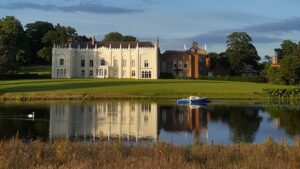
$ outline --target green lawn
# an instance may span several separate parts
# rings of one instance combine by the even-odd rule
[[[220,98],[229,99],[262,99],[265,97],[261,94],[263,88],[287,88],[290,86],[283,86],[268,84],[244,82],[219,81],[203,80],[140,80],[118,79],[49,79],[45,80],[20,80],[0,81],[0,95],[8,97],[61,97],[66,97],[73,95],[92,96],[105,98],[106,97],[116,97],[127,98],[136,97],[159,98],[179,98],[186,97],[190,95],[197,95],[210,98],[222,99]]]

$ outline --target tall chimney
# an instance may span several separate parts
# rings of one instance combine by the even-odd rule
[[[94,35],[92,38],[92,45],[95,45],[96,41],[96,39]]]

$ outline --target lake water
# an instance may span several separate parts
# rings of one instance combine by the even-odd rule
[[[72,140],[91,142],[93,141],[106,140],[108,141],[119,140],[130,143],[150,143],[162,141],[180,145],[189,145],[202,142],[210,144],[226,144],[243,142],[252,143],[261,143],[270,136],[277,141],[284,140],[288,143],[292,143],[294,139],[300,137],[300,105],[241,104],[215,102],[211,103],[206,106],[178,106],[172,102],[168,102],[122,101],[99,101],[95,102],[61,102],[39,103],[35,102],[25,103],[0,103],[0,138],[10,138],[18,134],[21,139],[36,139],[49,140],[65,138]],[[35,112],[35,119],[28,118],[28,114]]]

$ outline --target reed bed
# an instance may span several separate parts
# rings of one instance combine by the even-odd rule
[[[283,144],[277,144],[272,141],[267,141],[259,145],[251,144],[215,145],[196,145],[185,147],[177,146],[164,143],[159,143],[147,146],[126,146],[119,142],[109,144],[105,142],[92,143],[72,142],[65,140],[59,140],[51,142],[33,141],[24,141],[17,139],[5,140],[0,141],[0,168],[6,169],[11,168],[43,168],[47,169],[58,168],[73,168],[77,169],[94,168],[141,168],[145,169],[150,168],[197,168],[214,169],[219,168],[242,169],[263,168],[282,169],[286,168],[293,169],[300,168],[300,142],[296,142],[292,145]]]

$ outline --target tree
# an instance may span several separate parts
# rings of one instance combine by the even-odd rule
[[[78,36],[75,29],[71,27],[67,26],[69,27],[62,26],[59,24],[57,24],[54,29],[54,30],[49,31],[43,36],[42,41],[45,46],[40,50],[37,53],[39,57],[44,59],[47,63],[51,63],[52,51],[53,45],[63,46],[67,44],[71,41],[76,39]]]
[[[122,37],[122,41],[137,41],[137,38],[133,36],[127,35]]]
[[[272,57],[268,55],[265,55],[264,58],[266,61],[270,63],[272,61]]]
[[[101,41],[122,41],[123,35],[121,33],[117,32],[111,32],[105,35],[103,40]]]
[[[265,71],[268,79],[272,82],[275,83],[286,82],[284,83],[288,85],[291,84],[299,84],[300,78],[300,44],[298,44],[298,45],[290,40],[284,40],[281,45],[281,48],[277,48],[275,49],[276,55],[280,58],[279,63],[280,67],[271,67],[271,65],[267,66]]]
[[[107,41],[105,42],[110,41],[137,41],[137,38],[133,36],[129,35],[127,35],[123,36],[121,33],[117,32],[111,32],[105,35],[103,40],[101,41]]]
[[[219,56],[218,53],[212,52],[211,52],[207,54],[210,59],[210,67],[213,68],[217,65],[218,60]]]
[[[285,80],[286,84],[298,84],[300,79],[300,46],[297,46],[292,53],[292,54],[285,56],[280,62],[281,67],[280,70],[282,78]]]
[[[285,56],[291,55],[297,47],[297,44],[293,42],[290,40],[284,40],[281,45],[282,55]]]
[[[15,18],[15,17],[11,16],[7,16],[4,18],[0,19],[0,72],[14,72],[18,70],[19,64],[23,62],[24,60],[25,55],[24,44],[25,39],[23,27],[20,21]]]
[[[37,22],[27,24],[25,27],[26,27],[25,33],[27,40],[27,44],[28,54],[26,60],[27,64],[38,64],[45,63],[45,61],[38,57],[38,51],[39,51],[46,46],[51,46],[51,44],[50,43],[44,44],[42,41],[42,39],[47,32],[55,30],[53,24],[47,22],[39,21],[35,21]]]
[[[240,75],[244,69],[245,64],[253,66],[254,69],[258,69],[258,62],[260,58],[257,53],[256,49],[252,43],[252,39],[247,33],[243,32],[235,32],[227,36],[227,45],[226,56],[228,57],[231,68],[232,73],[236,75]]]

